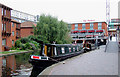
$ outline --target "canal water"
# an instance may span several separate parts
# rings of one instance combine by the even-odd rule
[[[7,56],[1,57],[0,58],[0,77],[7,77],[22,76],[28,76],[29,77],[31,74],[32,69],[32,65],[28,62],[30,55],[35,54],[39,54],[39,52],[28,52],[30,53],[25,53],[14,55]]]

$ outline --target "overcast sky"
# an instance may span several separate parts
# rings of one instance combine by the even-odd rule
[[[49,14],[56,17],[60,20],[62,20],[69,23],[82,22],[84,20],[89,20],[102,21],[106,21],[106,0],[0,0],[0,3],[4,4],[16,10],[17,10],[28,13],[34,15],[39,15],[43,13],[48,15]],[[118,1],[120,1],[120,0],[110,0],[110,17],[113,18],[118,18]]]

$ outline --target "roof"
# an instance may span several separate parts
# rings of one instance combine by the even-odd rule
[[[0,7],[5,7],[11,10],[13,9],[5,5],[0,3]]]
[[[21,23],[15,20],[11,19],[11,22],[19,23],[19,24]]]
[[[97,21],[99,22],[95,21],[93,22],[86,22],[74,23],[70,23],[67,25],[76,24],[82,24],[93,23],[106,23],[107,24],[104,20],[103,22],[101,21],[102,22]]]
[[[27,27],[25,28],[29,27],[32,27],[38,25],[32,22],[28,21],[26,22],[21,23],[21,27]]]

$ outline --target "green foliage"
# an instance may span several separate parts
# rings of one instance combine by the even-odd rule
[[[29,43],[25,43],[25,49],[32,49],[32,47]]]
[[[11,49],[11,50],[15,50],[16,49],[13,45]]]
[[[25,50],[26,48],[25,49],[25,44],[20,44],[20,48],[21,50]]]
[[[16,48],[19,48],[21,44],[21,41],[20,40],[16,40],[15,45]]]
[[[32,35],[28,36],[28,39],[31,40],[36,40],[37,39],[36,36]]]
[[[35,41],[31,41],[32,45],[33,43],[35,47],[37,50],[39,47],[39,43],[38,43]]]
[[[25,38],[27,37],[23,38],[20,39],[21,43],[25,43],[24,44],[30,41],[29,38]]]
[[[39,35],[41,37],[46,39],[39,39],[41,40],[45,41],[43,42],[52,43],[54,42],[62,44],[65,43],[71,43],[71,38],[72,37],[68,36],[69,30],[67,23],[66,23],[62,21],[58,21],[58,19],[49,15],[47,16],[44,15],[44,14],[40,16],[39,22],[38,22],[36,27],[34,27],[34,33],[37,37]]]

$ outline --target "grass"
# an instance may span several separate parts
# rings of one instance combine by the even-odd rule
[[[15,53],[20,52],[27,51],[29,50],[15,50],[13,51],[8,51],[0,52],[0,54],[4,54]]]

